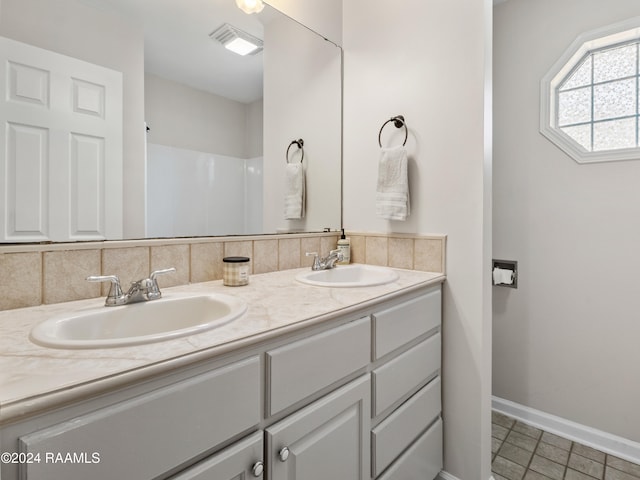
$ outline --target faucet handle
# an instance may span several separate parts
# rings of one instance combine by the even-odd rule
[[[154,282],[156,282],[156,277],[159,275],[165,274],[172,273],[176,272],[176,268],[173,267],[154,271],[151,273],[149,278]]]
[[[105,305],[117,305],[119,301],[123,298],[123,292],[121,288],[119,278],[114,275],[109,275],[101,276],[95,275],[97,276],[90,276],[86,277],[86,281],[93,282],[103,282],[110,281],[111,285],[107,297],[105,301]]]
[[[161,297],[162,295],[157,282],[157,276],[160,275],[176,272],[176,268],[173,267],[169,268],[158,270],[152,272],[149,277],[150,283],[148,290],[148,294],[149,299],[156,299]]]
[[[305,252],[305,256],[314,256],[313,264],[311,268],[313,269],[311,270],[319,270],[320,268],[320,260],[319,256],[317,252]]]

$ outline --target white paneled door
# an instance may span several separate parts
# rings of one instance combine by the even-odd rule
[[[0,37],[0,122],[0,242],[27,242],[114,239],[122,238],[123,193],[122,100],[122,76],[119,72],[5,38]]]

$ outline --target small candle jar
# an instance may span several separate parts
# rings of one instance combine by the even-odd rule
[[[223,272],[223,284],[226,286],[243,286],[249,284],[249,263],[250,259],[247,257],[234,256],[230,257],[224,257],[223,260],[224,265]]]

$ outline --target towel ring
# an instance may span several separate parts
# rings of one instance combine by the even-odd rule
[[[293,140],[289,145],[286,152],[286,163],[289,164],[289,153],[290,149],[294,144],[298,146],[299,150],[301,150],[302,154],[302,156],[300,162],[301,164],[304,158],[304,151],[303,147],[304,143],[303,139],[299,139],[297,140]]]
[[[408,129],[403,115],[398,115],[393,117],[385,122],[380,129],[378,139],[380,148],[382,148],[381,139],[381,135],[384,128],[388,123],[393,122],[396,128],[402,128],[404,125],[405,131],[405,136],[404,141],[402,145],[405,146],[408,138]]]

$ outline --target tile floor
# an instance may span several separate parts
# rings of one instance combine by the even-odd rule
[[[495,411],[492,414],[492,469],[494,480],[640,480],[640,466],[580,444],[530,426]]]

